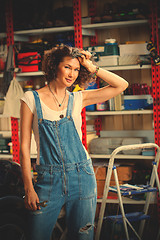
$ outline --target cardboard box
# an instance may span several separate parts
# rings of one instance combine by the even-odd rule
[[[105,183],[105,180],[97,180],[97,196],[98,198],[102,198],[103,196],[104,187]],[[117,199],[117,193],[112,192],[108,192],[108,197],[114,197],[115,198],[116,197]]]
[[[106,178],[106,167],[104,167],[94,166],[94,170],[96,178],[96,180],[105,180]]]
[[[117,173],[119,182],[119,184],[123,184],[123,183],[131,180],[132,179],[132,175],[133,167],[131,166],[120,166],[115,169],[117,169]],[[112,171],[111,180],[111,184],[110,184],[111,186],[115,185],[114,174]]]
[[[102,198],[103,196],[104,187],[105,183],[105,180],[97,180],[97,196],[98,198]]]
[[[94,166],[95,176],[96,174],[97,188],[97,196],[98,198],[102,198],[103,197],[104,185],[105,187],[106,174],[107,168],[105,167]],[[119,184],[123,184],[123,183],[132,179],[132,173],[133,167],[131,166],[119,166],[117,167],[117,171],[119,182]],[[110,186],[115,186],[114,173],[112,172],[111,180],[110,182]],[[117,195],[116,193],[110,192],[108,194],[109,197],[116,197]]]

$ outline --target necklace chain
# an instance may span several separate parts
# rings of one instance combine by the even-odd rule
[[[52,94],[53,95],[55,99],[58,104],[59,107],[61,107],[64,102],[64,101],[66,97],[66,91],[65,89],[65,94],[63,99],[61,103],[59,103],[59,102],[55,95],[51,89],[49,83],[48,85],[49,89]]]

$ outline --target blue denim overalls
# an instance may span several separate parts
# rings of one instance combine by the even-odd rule
[[[30,212],[30,217],[31,235],[28,240],[50,240],[53,228],[59,215],[61,208],[65,203],[66,215],[66,221],[68,232],[68,240],[93,240],[94,230],[94,219],[95,215],[97,194],[96,181],[92,164],[91,159],[87,159],[87,156],[75,126],[72,116],[73,101],[74,97],[73,93],[70,92],[66,116],[58,121],[52,121],[43,119],[42,111],[39,96],[37,92],[33,90],[37,112],[40,143],[40,165],[37,165],[36,169],[38,174],[37,182],[35,185],[35,189],[39,197],[40,202],[44,201],[48,201],[46,208],[41,207],[41,210],[33,211]]]

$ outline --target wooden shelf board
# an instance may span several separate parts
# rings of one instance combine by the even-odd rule
[[[148,109],[150,110],[145,110],[141,109],[143,110],[130,110],[114,111],[86,111],[86,115],[89,116],[97,116],[104,115],[102,116],[109,115],[124,115],[139,114],[153,114],[153,110],[151,109],[152,110]]]
[[[138,25],[148,24],[148,20],[146,19],[142,19],[144,20],[138,20],[122,21],[114,22],[100,23],[88,24],[82,25],[82,29],[98,29],[115,28],[124,27]],[[35,29],[23,30],[16,31],[15,30],[14,35],[38,35],[52,33],[63,32],[74,31],[74,26],[63,26],[61,27],[43,28],[39,29]],[[4,38],[6,37],[6,33],[0,33],[0,38]]]

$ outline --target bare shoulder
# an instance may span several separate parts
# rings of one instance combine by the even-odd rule
[[[46,86],[44,87],[43,87],[37,90],[37,91],[40,96],[41,97],[45,98],[46,96],[47,94],[48,96],[48,87]]]
[[[36,91],[40,94],[46,93],[45,92],[49,89],[47,88],[49,87],[45,86],[41,88],[37,90]]]

